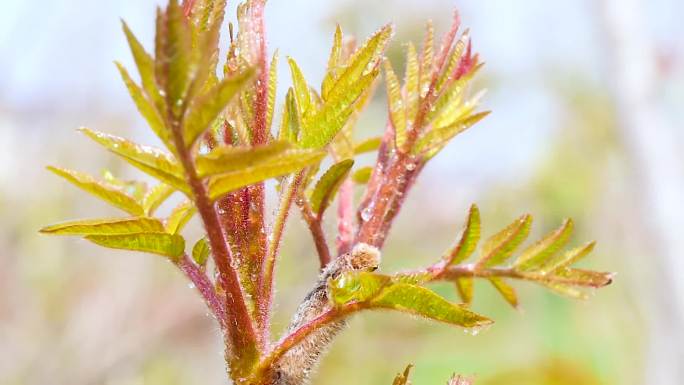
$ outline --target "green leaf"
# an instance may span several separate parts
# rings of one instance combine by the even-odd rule
[[[357,101],[372,85],[379,72],[378,65],[387,42],[391,35],[392,29],[389,25],[376,32],[350,59],[349,63],[330,90],[324,98],[325,102],[322,108],[315,114],[309,117],[303,117],[301,146],[305,148],[320,148],[326,146],[333,139],[346,123],[354,110],[354,106]]]
[[[65,222],[48,226],[41,229],[40,233],[55,235],[116,235],[146,232],[162,232],[164,228],[162,224],[159,220],[152,218],[140,217],[138,218],[110,218],[81,220]]]
[[[332,47],[328,62],[327,71],[321,86],[321,92],[323,100],[327,100],[331,90],[338,78],[338,68],[341,64],[342,40],[342,32],[339,24],[337,23],[333,41],[333,47]]]
[[[143,216],[145,213],[143,207],[132,197],[123,192],[119,189],[98,181],[86,174],[66,169],[48,166],[49,170],[62,177],[73,184],[82,189],[118,208],[136,216]]]
[[[122,27],[129,45],[133,57],[141,79],[142,87],[145,91],[147,95],[158,109],[164,107],[155,78],[155,67],[153,58],[147,53],[142,45],[137,39],[126,23],[122,20]]]
[[[425,97],[432,79],[434,55],[434,27],[431,21],[428,21],[426,28],[426,33],[422,49],[420,68],[420,98]]]
[[[80,131],[112,152],[120,156],[134,166],[168,184],[176,187],[183,191],[189,192],[190,189],[184,181],[184,176],[182,166],[172,155],[153,147],[140,145],[123,138],[85,128],[79,128]]]
[[[275,103],[277,87],[277,80],[278,56],[278,50],[274,54],[270,63],[269,70],[268,92],[267,95],[267,118],[266,127],[272,127],[273,117],[275,109]]]
[[[365,272],[352,271],[344,273],[333,279],[329,280],[328,284],[329,298],[336,305],[343,305],[352,302],[362,302],[370,300],[378,295],[384,287],[392,283],[392,277],[384,275]]]
[[[333,303],[338,306],[353,302],[363,303],[370,308],[382,308],[396,310],[409,313],[431,319],[465,327],[477,327],[489,324],[493,321],[468,310],[462,306],[451,303],[437,294],[423,287],[407,283],[393,281],[392,277],[368,272],[350,272],[342,274],[328,283],[329,297]]]
[[[480,239],[481,228],[480,213],[478,208],[474,203],[470,208],[468,216],[466,220],[466,225],[462,233],[458,243],[448,254],[446,259],[448,264],[457,264],[466,260],[474,251]]]
[[[224,79],[218,84],[206,93],[196,98],[190,105],[184,121],[183,136],[187,147],[192,146],[200,135],[207,130],[238,92],[254,78],[254,69],[250,68],[236,75]]]
[[[312,155],[320,155],[322,151],[310,150],[304,150],[293,147],[290,143],[282,141],[276,141],[267,144],[255,147],[221,147],[217,148],[208,154],[197,157],[196,163],[198,175],[202,177],[241,171],[241,170],[251,168],[267,167],[274,164],[282,164]]]
[[[384,60],[388,105],[389,103],[389,114],[395,133],[395,143],[397,148],[402,149],[406,140],[407,121],[406,108],[405,103],[402,97],[400,84],[389,60]]]
[[[588,294],[571,286],[566,284],[561,284],[553,282],[537,282],[559,295],[573,299],[584,300],[588,298]]]
[[[376,151],[380,146],[382,142],[382,137],[373,137],[364,140],[356,144],[353,149],[354,155],[358,155],[364,153]]]
[[[469,128],[487,116],[491,112],[487,111],[469,116],[449,126],[441,128],[434,128],[419,138],[413,148],[412,153],[414,155],[419,155],[423,154],[428,159],[432,157],[437,153],[455,136]]]
[[[582,246],[577,247],[563,253],[558,253],[550,257],[542,266],[539,270],[544,273],[555,271],[555,270],[570,266],[582,259],[594,249],[596,242],[592,241]]]
[[[477,263],[475,269],[481,269],[487,267],[496,266],[502,264],[510,257],[512,253],[528,236],[532,220],[532,218],[529,214],[525,214],[516,220],[504,229],[491,237],[484,243],[480,259]]]
[[[151,216],[156,210],[175,190],[174,188],[164,183],[161,183],[148,190],[144,197],[142,202],[146,215]]]
[[[175,260],[184,253],[185,243],[183,237],[174,234],[151,232],[128,234],[114,235],[89,235],[84,238],[103,247],[117,249],[121,249],[151,253],[168,257]]]
[[[190,83],[193,64],[192,49],[192,38],[189,23],[183,12],[177,0],[171,0],[165,12],[158,12],[155,44],[155,57],[155,75],[160,87],[165,92],[168,105],[177,110],[184,102],[185,95]]]
[[[307,151],[291,150],[294,152],[289,152],[278,157],[256,164],[252,167],[248,167],[221,174],[210,179],[209,184],[209,196],[213,200],[242,187],[263,181],[267,179],[273,178],[289,174],[320,162],[326,154],[322,151]]]
[[[313,212],[320,218],[321,218],[324,212],[331,202],[332,202],[337,191],[346,178],[354,163],[353,159],[347,159],[339,162],[330,167],[322,176],[316,184],[310,199]]]
[[[461,299],[465,305],[471,305],[473,298],[474,286],[474,282],[473,278],[469,277],[463,278],[458,278],[454,281],[459,295]]]
[[[407,52],[406,64],[405,87],[406,92],[405,105],[407,120],[412,123],[415,119],[418,112],[420,96],[420,71],[417,52],[414,45],[409,41]]]
[[[611,273],[593,271],[589,270],[569,268],[564,268],[555,272],[555,277],[563,278],[563,283],[575,286],[581,286],[599,288],[612,283],[613,274]],[[548,279],[553,280],[553,277]]]
[[[247,168],[251,168],[274,161],[282,157],[288,157],[295,158],[301,155],[308,154],[312,152],[311,150],[301,150],[293,147],[290,143],[283,141],[277,141],[267,144],[254,147],[219,147],[207,154],[198,156],[196,160],[197,171],[199,176],[203,177],[237,171]]]
[[[282,141],[286,141],[297,144],[301,126],[301,117],[299,113],[299,110],[293,88],[289,88],[287,92],[285,102],[280,129],[278,135],[278,139]]]
[[[197,211],[196,207],[192,200],[186,200],[174,208],[169,216],[166,221],[165,226],[165,231],[171,234],[175,234],[179,233],[182,229]]]
[[[171,138],[171,136],[157,107],[147,99],[140,88],[134,82],[124,67],[120,63],[116,62],[115,63],[130,94],[138,110],[153,131],[172,152],[174,148]]]
[[[519,304],[518,300],[517,295],[514,288],[507,284],[503,279],[496,277],[490,277],[489,280],[494,287],[509,304],[515,308],[518,308]]]
[[[517,260],[515,264],[516,269],[524,271],[534,270],[542,265],[550,257],[554,255],[568,242],[573,230],[573,221],[567,218],[558,229],[550,233],[540,240],[523,251]]]
[[[423,287],[412,285],[399,283],[386,288],[375,298],[371,302],[371,306],[396,310],[413,314],[434,320],[468,328],[479,327],[491,324],[493,321],[483,316],[477,314],[462,306],[451,303],[434,292]]]
[[[208,240],[204,237],[197,241],[193,247],[192,254],[193,260],[200,266],[205,266],[207,262],[210,255],[211,251]]]
[[[361,184],[365,184],[369,181],[373,171],[373,167],[371,166],[365,166],[355,171],[352,176],[352,181],[353,179],[354,183]]]
[[[313,107],[312,103],[310,90],[302,72],[293,58],[288,57],[288,62],[291,72],[293,87],[301,115],[303,116],[313,111]]]

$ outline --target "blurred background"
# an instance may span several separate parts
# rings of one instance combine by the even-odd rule
[[[434,261],[459,233],[468,206],[475,201],[482,209],[485,236],[525,211],[536,216],[533,239],[570,215],[577,221],[576,244],[595,238],[599,245],[585,266],[618,272],[615,282],[584,302],[571,301],[524,283],[516,283],[523,311],[511,310],[488,285],[476,286],[474,309],[495,319],[497,324],[478,335],[392,313],[364,314],[353,319],[317,372],[314,384],[387,384],[408,363],[415,364],[413,384],[442,384],[454,372],[475,377],[477,385],[580,384],[629,384],[672,385],[684,383],[684,157],[684,23],[684,2],[673,0],[525,0],[511,1],[373,0],[271,0],[266,8],[270,48],[295,57],[313,85],[321,81],[336,21],[347,32],[363,38],[390,20],[398,30],[388,55],[400,69],[406,41],[421,42],[425,20],[434,19],[438,33],[444,32],[454,6],[460,9],[465,26],[472,28],[474,47],[487,64],[477,82],[489,90],[483,105],[494,113],[474,128],[456,138],[426,169],[399,217],[384,253],[384,272],[425,265]],[[193,291],[171,265],[154,256],[102,250],[83,241],[38,236],[40,226],[67,218],[108,215],[108,208],[44,171],[48,163],[98,174],[105,168],[128,177],[139,176],[73,130],[81,125],[154,144],[129,98],[112,62],[118,60],[133,67],[118,20],[123,17],[148,48],[153,39],[154,0],[69,0],[36,2],[4,0],[0,20],[0,384],[108,384],[226,384],[219,330]],[[292,215],[278,272],[278,313],[275,327],[281,331],[315,276],[317,265],[310,239],[298,215]],[[359,136],[379,135],[387,116],[383,86],[360,123]],[[455,300],[453,287],[445,285],[435,289]],[[290,79],[281,64],[281,96]],[[234,19],[235,2],[231,1],[229,15]]]

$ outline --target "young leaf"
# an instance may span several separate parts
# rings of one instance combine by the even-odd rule
[[[419,65],[417,53],[415,47],[412,43],[409,43],[407,51],[405,83],[405,100],[407,119],[410,123],[414,121],[418,112],[420,95],[420,82]]]
[[[83,133],[106,148],[110,151],[120,156],[131,164],[137,167],[143,164],[142,170],[170,185],[182,187],[181,190],[190,191],[184,180],[183,170],[181,165],[172,155],[153,147],[141,145],[120,137],[96,131],[84,127],[79,129]]]
[[[519,304],[516,293],[514,288],[507,284],[503,279],[496,277],[490,277],[489,280],[490,282],[508,303],[515,308],[518,308]]]
[[[193,260],[200,266],[205,266],[210,255],[211,251],[209,244],[206,237],[204,237],[197,241],[193,247],[192,254]]]
[[[184,140],[187,147],[191,147],[202,133],[209,128],[214,121],[238,92],[253,79],[254,73],[254,69],[248,69],[238,74],[224,79],[218,84],[206,93],[196,98],[190,105],[184,121],[183,134]]]
[[[474,281],[472,277],[465,277],[463,278],[459,278],[455,280],[455,284],[459,295],[464,304],[468,305],[472,303],[474,287]]]
[[[115,63],[127,88],[131,97],[140,113],[147,122],[152,130],[170,150],[174,150],[170,134],[159,111],[156,106],[147,99],[140,88],[132,79],[124,67],[120,63],[116,62]]]
[[[478,122],[488,115],[491,112],[487,111],[469,116],[449,126],[441,128],[434,128],[419,138],[413,148],[412,153],[415,155],[419,155],[423,154],[428,159],[432,157],[436,154],[455,136],[464,131]]]
[[[165,229],[159,220],[152,218],[138,217],[140,218],[116,218],[94,219],[71,221],[52,225],[45,227],[40,230],[41,233],[55,235],[116,235],[146,232],[161,232]]]
[[[479,241],[481,229],[480,214],[478,207],[474,204],[470,208],[468,216],[466,220],[466,225],[462,233],[458,243],[448,254],[446,259],[448,264],[457,264],[466,260],[474,251]]]
[[[312,103],[310,89],[299,67],[293,58],[288,57],[288,62],[291,72],[293,87],[296,99],[299,106],[301,115],[304,116],[312,111]]]
[[[155,68],[156,78],[160,86],[165,92],[168,105],[176,108],[182,104],[192,76],[191,69],[194,65],[192,55],[192,38],[189,23],[183,12],[177,0],[171,0],[165,12],[158,14],[155,51],[156,55]]]
[[[337,278],[329,280],[328,285],[328,294],[331,301],[336,305],[343,305],[350,302],[364,302],[370,300],[379,294],[384,287],[392,283],[392,277],[384,275],[365,272],[351,272],[340,274]]]
[[[333,42],[333,47],[332,47],[328,62],[327,71],[321,86],[321,93],[323,100],[327,100],[331,90],[338,78],[338,67],[340,66],[342,47],[342,32],[338,23],[335,32]]]
[[[420,97],[421,99],[425,97],[432,79],[434,56],[434,28],[432,21],[428,21],[426,28],[426,32],[422,50],[420,68]]]
[[[119,189],[109,186],[106,184],[98,181],[86,174],[66,169],[49,166],[47,168],[51,171],[67,180],[78,187],[92,194],[114,206],[127,212],[135,216],[143,216],[145,213],[143,207],[132,197],[123,192]]]
[[[378,74],[378,64],[385,46],[391,35],[392,29],[389,25],[374,34],[363,47],[356,51],[349,60],[349,64],[341,74],[326,97],[324,97],[325,102],[322,108],[315,114],[310,117],[303,117],[301,146],[305,148],[320,148],[327,145],[343,127],[354,110],[354,105],[357,100],[368,91]]]
[[[435,320],[465,327],[483,326],[493,322],[487,318],[472,312],[461,306],[453,304],[432,291],[420,286],[401,282],[394,282],[392,277],[368,272],[353,272],[342,274],[328,283],[329,297],[333,303],[339,306],[351,302],[364,302],[371,308],[382,308],[396,310],[413,314]]]
[[[430,319],[443,322],[468,328],[488,325],[494,321],[468,310],[464,307],[451,303],[434,292],[420,286],[399,283],[390,286],[385,289],[375,298],[371,300],[371,307],[377,307],[391,309],[406,312],[424,317]]]
[[[584,300],[588,298],[588,295],[584,292],[573,287],[567,284],[561,284],[553,282],[537,282],[559,295],[573,299]]]
[[[359,169],[354,172],[352,176],[352,181],[353,179],[354,183],[361,184],[367,184],[370,179],[373,170],[373,166],[367,166]]]
[[[388,104],[389,104],[389,113],[391,122],[395,132],[395,144],[398,149],[402,149],[406,139],[407,119],[405,102],[402,97],[401,90],[399,82],[390,62],[386,59],[384,62]]]
[[[301,126],[301,117],[299,113],[299,110],[293,88],[289,88],[286,96],[283,111],[280,129],[278,135],[278,139],[282,141],[286,141],[290,143],[297,143]]]
[[[558,277],[563,278],[564,283],[576,286],[581,286],[597,288],[605,286],[611,283],[613,275],[612,273],[599,272],[581,269],[568,268],[564,268],[555,272],[555,276]]]
[[[142,87],[145,91],[147,95],[153,102],[158,109],[164,106],[155,79],[154,59],[147,53],[142,45],[137,39],[126,23],[122,19],[122,27],[141,79]]]
[[[196,207],[191,200],[186,200],[174,208],[170,215],[167,219],[165,223],[165,232],[172,234],[178,234],[181,230],[197,211]]]
[[[151,232],[145,232],[143,233],[113,235],[89,235],[84,238],[103,247],[118,249],[146,252],[165,256],[175,260],[184,253],[185,242],[183,237],[174,234]]]
[[[198,156],[196,162],[198,176],[203,177],[236,171],[247,168],[253,167],[273,161],[282,157],[290,157],[295,158],[303,154],[311,153],[313,151],[307,150],[300,150],[295,148],[287,142],[283,141],[276,141],[268,144],[255,147],[218,147],[208,154]]]
[[[505,262],[511,255],[514,250],[524,241],[529,233],[532,220],[531,215],[525,214],[516,220],[504,229],[491,237],[485,242],[483,246],[480,260],[476,263],[476,269],[480,269],[486,267],[495,266]]]
[[[278,177],[292,173],[317,163],[325,156],[325,152],[319,151],[309,151],[307,152],[298,152],[294,154],[286,154],[268,161],[257,164],[253,167],[244,168],[230,172],[224,173],[210,179],[209,186],[209,196],[213,200],[239,188],[263,181],[267,179]]]
[[[267,118],[266,127],[271,127],[272,125],[273,117],[275,109],[275,104],[277,85],[277,80],[278,56],[278,51],[276,50],[271,61],[269,68],[269,79],[268,83],[267,104]]]
[[[350,170],[354,163],[353,159],[346,159],[335,164],[326,171],[317,183],[310,198],[312,210],[320,218],[322,217],[323,213],[332,201],[337,191],[348,175]]]
[[[581,246],[577,247],[563,253],[558,253],[555,255],[550,257],[542,266],[539,270],[544,273],[548,273],[571,265],[582,259],[594,249],[596,243],[593,241]]]
[[[568,242],[573,230],[573,221],[567,218],[559,228],[531,246],[521,253],[515,264],[516,268],[523,271],[527,271],[538,268],[550,257],[554,255]]]

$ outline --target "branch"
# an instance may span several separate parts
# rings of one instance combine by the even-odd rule
[[[187,254],[184,254],[176,264],[178,267],[193,284],[200,293],[216,319],[217,319],[223,331],[226,330],[227,319],[224,304],[217,294],[213,283],[202,269],[189,258]]]
[[[175,119],[170,105],[167,109],[167,122],[171,129],[174,143],[188,182],[192,190],[195,203],[204,225],[211,248],[216,267],[219,273],[219,283],[226,292],[226,309],[231,309],[227,313],[228,336],[237,360],[250,359],[252,355],[256,356],[256,335],[236,269],[232,267],[233,257],[223,230],[220,223],[219,217],[214,205],[209,199],[206,186],[199,178],[195,169],[193,157],[190,151],[186,148],[182,133],[181,119]]]
[[[270,237],[270,242],[262,271],[259,277],[258,287],[260,291],[256,299],[257,313],[257,324],[264,335],[264,340],[268,340],[269,328],[268,320],[273,297],[273,285],[275,264],[283,234],[284,229],[294,197],[297,193],[302,181],[304,174],[304,170],[294,177],[281,196],[280,204]]]
[[[491,278],[496,277],[509,278],[537,282],[560,284],[598,288],[608,285],[612,282],[612,274],[604,273],[605,279],[593,281],[582,280],[552,275],[543,274],[538,272],[524,272],[508,267],[499,267],[480,269],[476,269],[474,264],[464,264],[445,267],[442,271],[435,276],[431,281],[439,281],[443,280],[450,281],[465,277],[478,278]],[[589,271],[581,270],[585,272]]]
[[[321,219],[314,214],[308,201],[300,194],[296,202],[302,214],[302,216],[306,222],[313,237],[315,245],[320,262],[320,267],[323,268],[331,261],[331,256],[324,232],[323,232]]]

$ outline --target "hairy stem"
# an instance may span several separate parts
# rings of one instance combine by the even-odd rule
[[[276,260],[283,235],[285,226],[292,204],[303,179],[304,172],[302,170],[293,178],[281,196],[280,203],[271,234],[270,241],[262,272],[259,277],[257,303],[257,324],[263,335],[264,340],[268,340],[270,332],[268,319],[270,314],[273,297],[273,288],[274,272]]]
[[[219,276],[219,283],[226,292],[226,309],[231,309],[227,314],[227,327],[231,348],[237,362],[256,358],[256,335],[236,269],[232,267],[233,257],[214,205],[209,198],[205,184],[197,175],[191,151],[187,149],[181,131],[181,120],[174,117],[171,107],[168,107],[167,117],[173,136],[174,144],[176,148],[188,182],[192,190],[195,203],[205,228]]]

